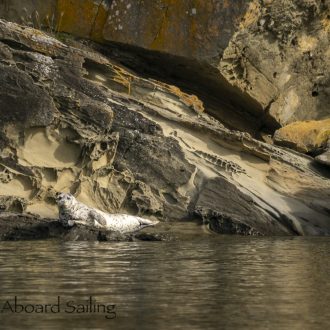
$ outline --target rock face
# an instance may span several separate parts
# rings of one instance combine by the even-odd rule
[[[330,233],[330,179],[325,167],[317,167],[312,158],[253,139],[249,134],[230,130],[204,112],[204,105],[196,96],[185,93],[177,87],[140,76],[106,56],[108,48],[79,42],[70,38],[60,41],[42,32],[0,20],[0,76],[2,88],[0,95],[0,210],[8,212],[28,212],[47,218],[57,218],[54,194],[59,191],[70,191],[83,203],[110,212],[125,212],[168,221],[201,218],[212,230],[222,233],[235,233],[247,235],[325,235]]]
[[[151,51],[160,56],[170,56],[174,75],[185,65],[195,78],[188,87],[189,89],[207,77],[209,93],[224,99],[227,106],[225,110],[215,108],[207,110],[223,122],[240,129],[247,130],[236,122],[235,116],[243,116],[245,122],[249,122],[254,131],[272,130],[296,121],[319,120],[330,116],[329,104],[329,65],[330,59],[329,46],[330,30],[329,7],[328,1],[309,0],[232,0],[184,1],[162,0],[153,1],[67,0],[3,0],[0,4],[0,16],[17,22],[36,27],[42,26],[50,31],[62,31],[105,43],[111,42]]]
[[[271,234],[275,232],[284,233],[288,232],[288,228],[283,227],[280,220],[276,221],[268,214],[256,208],[253,199],[248,195],[241,192],[237,187],[220,177],[217,177],[212,180],[208,180],[201,190],[196,203],[196,213],[200,215],[208,222],[211,229],[217,232],[227,234],[258,235]]]
[[[173,239],[170,235],[163,233],[156,234],[150,233],[122,234],[114,232],[98,229],[76,224],[75,226],[67,228],[62,226],[59,222],[51,219],[42,219],[26,214],[4,214],[0,214],[0,241],[36,240],[53,239],[64,241],[105,241],[109,242],[132,241],[140,240],[145,241],[168,241]]]
[[[286,125],[295,121],[327,118],[330,114],[327,104],[329,99],[329,67],[326,63],[330,61],[329,44],[330,22],[328,14],[329,4],[325,1],[295,0],[274,0],[272,1],[253,1],[237,32],[226,49],[220,62],[220,70],[225,77],[258,101],[262,108],[281,125]]]
[[[250,0],[244,0],[231,1],[223,0],[199,1],[184,1],[163,0],[142,2],[132,1],[113,1],[109,9],[109,15],[103,33],[104,39],[175,55],[213,63],[217,65],[221,56],[235,32],[237,24],[247,11]]]

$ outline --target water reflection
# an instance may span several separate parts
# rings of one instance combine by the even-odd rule
[[[0,243],[0,281],[1,303],[15,295],[32,303],[51,303],[58,295],[64,300],[86,301],[91,294],[99,302],[116,304],[117,319],[107,321],[102,315],[80,314],[16,315],[5,313],[0,314],[2,329],[12,329],[26,327],[34,328],[53,329],[64,327],[75,329],[102,329],[106,328],[127,329],[141,329],[217,329],[221,327],[227,329],[265,329],[269,328],[296,329],[329,328],[327,308],[330,299],[328,277],[330,268],[327,256],[330,249],[330,238],[239,238],[219,236],[215,239],[206,236],[205,240],[165,243],[74,243],[36,242]]]

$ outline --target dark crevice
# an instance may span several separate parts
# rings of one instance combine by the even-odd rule
[[[15,50],[26,51],[30,52],[34,52],[35,51],[31,48],[22,43],[14,41],[15,40],[5,39],[0,39],[0,43],[1,42],[5,44],[11,48]]]
[[[193,60],[185,58],[115,43],[111,43],[105,46],[103,45],[96,45],[97,50],[145,78],[150,78],[178,86],[185,92],[198,96],[203,102],[207,113],[214,117],[221,122],[228,128],[248,132],[258,138],[260,130],[273,134],[275,130],[279,128],[279,124],[269,115],[268,111],[264,111],[258,102],[245,93],[230,84],[220,73],[216,68],[207,63],[203,63]]]
[[[95,29],[96,24],[97,20],[98,17],[100,12],[100,8],[105,2],[105,0],[100,0],[100,2],[99,2],[96,14],[93,20],[93,22],[91,26],[91,31],[90,29],[89,37],[91,37],[92,36]]]
[[[158,29],[153,40],[152,44],[157,40],[160,35],[164,25],[164,23],[167,19],[168,17],[169,5],[168,5],[164,7],[165,11],[164,11],[162,19]]]

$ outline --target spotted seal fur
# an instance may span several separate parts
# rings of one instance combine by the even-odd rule
[[[59,221],[65,226],[72,226],[76,223],[98,228],[124,233],[134,232],[143,229],[143,228],[156,225],[159,221],[153,221],[134,216],[123,214],[109,214],[94,208],[92,208],[78,201],[72,194],[62,193],[58,193],[56,196],[56,200],[59,210]]]

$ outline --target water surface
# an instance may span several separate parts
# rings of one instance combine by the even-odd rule
[[[62,243],[51,241],[23,242],[0,242],[0,303],[1,308],[8,299],[12,305],[14,297],[25,303],[38,304],[56,303],[59,295],[62,303],[72,300],[77,304],[84,304],[91,295],[98,303],[115,304],[116,319],[105,319],[106,313],[53,313],[15,314],[7,310],[0,314],[1,329],[151,329],[330,329],[329,315],[330,289],[329,279],[330,269],[329,260],[330,238],[251,238],[202,235],[193,239],[171,242],[82,243],[74,242]]]

